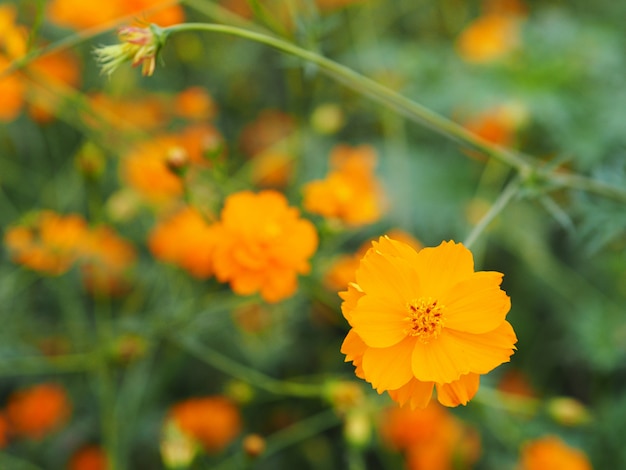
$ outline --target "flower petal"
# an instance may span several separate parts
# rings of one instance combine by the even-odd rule
[[[452,241],[448,242],[443,241],[439,246],[432,248],[425,248],[419,251],[415,268],[419,272],[420,290],[421,295],[434,298],[438,298],[442,295],[457,283],[471,275],[474,271],[474,265],[472,253],[460,243],[456,243]]]
[[[462,355],[468,363],[470,372],[482,374],[487,373],[499,365],[505,362],[509,362],[511,356],[516,348],[514,344],[518,341],[511,325],[505,320],[499,327],[489,332],[481,334],[474,334],[450,330],[446,336],[450,339],[449,343],[455,347],[457,351],[454,355]]]
[[[365,379],[362,368],[362,362],[363,356],[368,347],[357,334],[351,329],[344,340],[341,347],[341,353],[346,354],[345,362],[352,362],[355,367],[355,373],[360,379]]]
[[[392,346],[396,344],[406,337],[407,321],[407,314],[404,309],[397,306],[388,305],[384,301],[369,295],[365,295],[358,300],[357,306],[352,312],[350,316],[350,322],[356,332],[368,346],[376,348],[384,348]]]
[[[437,339],[427,344],[416,341],[412,357],[412,367],[413,373],[418,380],[427,381],[433,381],[439,383],[447,383],[455,381],[461,376],[470,372],[470,363],[457,343],[456,339],[450,336],[449,331],[444,329]]]
[[[456,284],[440,298],[445,307],[445,328],[472,333],[483,333],[494,330],[503,322],[510,308],[510,299],[503,290],[499,288],[503,274],[496,272],[476,272],[466,279]]]
[[[415,339],[408,337],[399,343],[391,347],[385,348],[367,348],[363,356],[362,368],[366,379],[380,393],[385,390],[392,390],[400,388],[408,382],[413,376],[411,368],[411,356]]]
[[[363,258],[356,273],[356,282],[366,294],[375,296],[390,303],[398,303],[402,305],[416,296],[419,291],[419,281],[416,270],[408,261],[377,250],[378,244],[369,249]]]
[[[388,392],[391,398],[401,406],[409,403],[411,409],[425,409],[431,400],[434,384],[433,382],[423,382],[416,379],[412,378],[408,383],[396,390],[389,390]]]
[[[462,376],[456,381],[446,384],[436,384],[438,401],[444,406],[455,407],[460,404],[465,405],[476,393],[479,387],[480,375],[471,373]]]

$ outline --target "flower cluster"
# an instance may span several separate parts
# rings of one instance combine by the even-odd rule
[[[336,146],[330,156],[330,164],[331,170],[324,180],[318,180],[310,182],[304,186],[304,206],[307,211],[340,221],[353,226],[371,223],[379,219],[382,214],[384,206],[384,198],[381,186],[374,174],[377,158],[375,150],[369,146],[351,147],[344,145]]]
[[[435,248],[425,248],[417,252],[408,245],[382,236],[364,256],[356,273],[356,282],[349,285],[347,291],[341,292],[343,315],[352,327],[342,346],[342,351],[355,366],[357,376],[366,380],[381,394],[384,390],[401,405],[409,403],[412,408],[424,408],[431,399],[432,391],[436,386],[439,402],[447,406],[466,404],[475,394],[479,385],[479,376],[508,361],[515,348],[516,337],[511,326],[505,319],[510,307],[510,298],[499,288],[503,275],[496,272],[474,272],[473,255],[461,243],[445,242]]]
[[[257,292],[268,302],[276,302],[293,295],[297,288],[297,274],[307,274],[310,268],[308,260],[314,254],[318,242],[317,233],[312,223],[300,217],[297,209],[289,206],[285,196],[274,190],[267,190],[257,193],[244,191],[230,195],[226,199],[218,221],[209,225],[196,210],[188,209],[181,212],[157,226],[150,236],[150,248],[157,258],[183,267],[197,277],[204,278],[214,274],[219,281],[229,283],[233,291],[240,295],[248,295]]]
[[[124,288],[126,273],[135,261],[136,255],[133,247],[109,228],[103,226],[94,228],[90,228],[82,216],[77,214],[61,215],[51,211],[42,211],[35,214],[25,224],[12,226],[5,233],[4,242],[14,261],[36,271],[51,275],[60,275],[66,272],[76,264],[80,265],[86,287],[95,292],[113,294]]]

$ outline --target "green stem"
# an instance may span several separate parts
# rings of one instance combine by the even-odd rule
[[[44,356],[18,357],[0,360],[0,377],[47,374],[76,373],[84,372],[92,369],[97,358],[92,354],[68,354],[70,355]]]
[[[233,35],[272,47],[280,51],[300,58],[307,62],[315,64],[325,73],[354,90],[392,109],[413,121],[423,125],[447,137],[462,143],[487,155],[502,161],[515,168],[524,175],[532,170],[532,165],[522,156],[518,154],[487,143],[457,124],[388,88],[340,64],[318,54],[299,47],[287,41],[268,35],[236,27],[216,24],[192,23],[186,23],[163,28],[163,33],[168,34],[186,31],[200,31],[213,32]]]
[[[257,458],[262,460],[300,442],[302,442],[319,434],[340,424],[340,420],[336,413],[332,410],[327,410],[310,417],[302,420],[269,436],[266,441],[267,446],[265,452]],[[230,470],[234,468],[242,468],[243,457],[240,453],[212,467],[213,470]]]
[[[307,384],[277,380],[258,371],[248,367],[223,355],[216,351],[205,346],[194,339],[177,337],[174,340],[178,346],[200,360],[225,373],[238,379],[274,394],[308,398],[321,397],[324,393],[324,387],[319,385]]]
[[[513,197],[517,194],[521,187],[521,182],[520,178],[515,178],[504,189],[489,210],[472,230],[463,243],[468,249],[469,249],[479,236],[499,213],[503,210]]]

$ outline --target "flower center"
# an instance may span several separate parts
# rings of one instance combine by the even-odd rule
[[[444,319],[443,315],[444,307],[435,300],[429,297],[425,298],[413,299],[413,300],[407,303],[408,316],[406,318],[408,325],[405,331],[407,335],[414,336],[418,338],[422,343],[426,344],[438,337],[444,325]]]

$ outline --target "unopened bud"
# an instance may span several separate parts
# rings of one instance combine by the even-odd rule
[[[591,415],[585,406],[577,400],[569,397],[556,397],[549,401],[546,408],[549,415],[557,422],[563,425],[570,426],[577,426],[586,424],[591,421]]]
[[[367,413],[360,409],[353,409],[346,415],[344,425],[344,435],[347,443],[358,448],[366,447],[370,443],[372,432],[372,425],[371,420]]]
[[[342,128],[345,122],[345,117],[343,112],[338,105],[331,103],[327,103],[319,106],[314,110],[310,118],[313,129],[321,134],[327,135],[334,134]]]
[[[259,457],[262,453],[263,454],[266,448],[266,444],[265,440],[260,435],[256,434],[250,434],[244,438],[242,445],[244,451],[247,456],[254,459]]]
[[[176,146],[170,148],[167,153],[166,162],[167,168],[173,173],[178,176],[183,176],[187,169],[189,164],[189,157],[187,151],[181,147]]]

